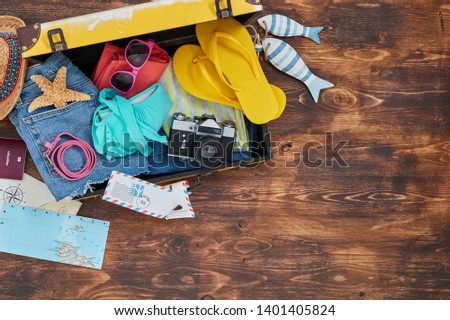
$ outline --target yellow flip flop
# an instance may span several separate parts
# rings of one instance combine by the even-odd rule
[[[220,78],[214,65],[205,54],[201,47],[194,45],[184,45],[177,50],[173,58],[173,65],[175,74],[178,81],[183,88],[192,95],[202,99],[228,105],[238,109],[242,110],[241,106],[236,96],[235,91],[224,82]],[[286,95],[281,89],[271,84],[270,87],[277,100],[277,113],[274,118],[278,118],[284,110],[286,105]]]
[[[182,87],[192,95],[205,100],[216,102],[234,107],[235,108],[242,109],[233,90],[229,87],[225,85],[217,74],[215,67],[203,51],[200,46],[194,45],[183,45],[175,53],[173,59],[173,64],[175,76]]]
[[[215,66],[219,78],[235,91],[236,96],[245,114],[250,121],[256,124],[261,124],[266,123],[276,118],[279,113],[278,100],[271,89],[262,69],[255,51],[253,42],[245,27],[240,23],[232,18],[226,18],[203,23],[196,24],[196,32],[199,43],[205,53]]]

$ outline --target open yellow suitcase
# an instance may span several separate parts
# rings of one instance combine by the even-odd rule
[[[244,15],[244,20],[254,13],[263,10],[258,0],[173,0],[157,0],[151,2],[72,18],[29,26],[22,28],[18,31],[23,54],[25,58],[42,55],[55,51],[72,49],[109,41],[175,29],[229,16],[238,17]]]
[[[151,2],[62,20],[26,26],[18,30],[19,39],[22,52],[24,58],[38,58],[42,60],[55,51],[63,51],[89,78],[106,42],[113,41],[118,44],[123,45],[133,38],[154,39],[160,46],[171,54],[181,45],[189,43],[196,43],[195,24],[231,16],[243,23],[263,9],[259,0],[156,0]],[[234,162],[213,169],[203,168],[192,171],[173,174],[153,175],[142,176],[141,178],[157,183],[204,175],[219,170],[234,168],[250,167],[271,157],[269,134],[266,125],[253,125],[249,137],[252,144],[250,148],[252,154],[249,160]],[[103,190],[105,185],[97,185],[94,191],[88,192],[85,197],[99,195]]]

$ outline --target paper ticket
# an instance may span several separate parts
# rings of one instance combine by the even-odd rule
[[[187,181],[183,181],[168,186],[172,189],[173,197],[174,195],[174,200],[177,205],[174,210],[172,210],[166,218],[167,219],[193,218],[195,218],[195,214],[189,197],[189,191],[188,193],[189,184]]]
[[[63,200],[50,202],[44,205],[40,206],[41,209],[44,209],[54,211],[59,213],[63,213],[68,214],[77,215],[77,214],[79,210],[82,205],[82,203],[78,201],[69,199],[61,199]]]

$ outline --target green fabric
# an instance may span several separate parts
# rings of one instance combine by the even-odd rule
[[[124,157],[132,154],[138,151],[145,156],[149,156],[153,151],[147,142],[154,141],[167,144],[167,136],[158,134],[173,104],[165,91],[157,83],[139,94],[129,99],[122,96],[114,89],[104,89],[100,92],[99,99],[100,104],[94,112],[93,120],[92,133],[95,150],[99,153],[105,155],[108,160],[118,157]]]

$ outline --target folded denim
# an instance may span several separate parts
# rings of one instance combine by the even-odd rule
[[[70,196],[72,197],[84,195],[91,185],[107,180],[112,170],[116,170],[132,175],[150,172],[152,164],[160,165],[153,160],[161,155],[155,153],[164,151],[164,148],[154,148],[152,160],[137,153],[124,158],[119,158],[108,161],[104,155],[97,154],[97,162],[92,172],[82,179],[75,181],[67,181],[59,175],[50,162],[43,155],[46,150],[45,143],[53,141],[60,133],[67,132],[74,135],[93,146],[92,135],[92,121],[94,112],[98,105],[98,90],[90,80],[60,51],[51,56],[43,63],[30,67],[27,72],[22,92],[18,102],[9,117],[27,146],[31,156],[41,176],[57,200]],[[63,66],[67,66],[67,87],[90,95],[92,99],[88,101],[70,103],[65,107],[57,109],[51,106],[39,109],[29,113],[27,109],[30,103],[42,93],[36,83],[31,80],[31,76],[37,74],[42,75],[53,82],[58,70]],[[64,158],[65,164],[70,171],[77,171],[83,168],[85,161],[83,153],[79,148],[70,148],[65,154]],[[165,170],[171,170],[166,166]],[[170,164],[161,164],[165,166]]]
[[[152,149],[147,142],[154,141],[167,144],[167,136],[158,133],[164,122],[173,103],[169,98],[166,92],[157,83],[139,94],[129,99],[122,96],[115,89],[105,89],[100,92],[99,98],[100,106],[95,110],[93,119],[92,134],[95,150],[99,153],[105,155],[108,160],[117,157],[122,157],[133,154],[138,151],[145,156],[150,156]]]
[[[94,149],[85,141],[81,140],[69,133],[63,132],[57,136],[55,140],[51,142],[47,142],[44,146],[48,149],[43,154],[52,164],[59,175],[67,180],[75,181],[83,178],[89,174],[95,167],[96,161],[96,155]],[[68,169],[65,164],[64,157],[65,153],[72,148],[80,148],[84,155],[85,159],[85,165],[79,171],[73,172]],[[70,138],[69,140],[62,143],[59,142],[64,135]]]

